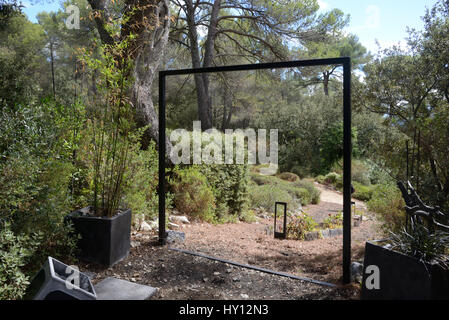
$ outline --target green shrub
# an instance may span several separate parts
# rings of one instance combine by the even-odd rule
[[[361,184],[357,182],[353,182],[354,192],[352,196],[354,198],[363,201],[368,201],[372,198],[374,190],[374,187],[370,186],[366,186]]]
[[[332,184],[332,185],[336,183],[338,178],[341,176],[339,174],[334,172],[329,172],[324,178],[324,183],[328,184]]]
[[[268,212],[274,212],[274,208],[275,202],[287,202],[287,210],[294,210],[298,208],[298,203],[286,189],[281,186],[277,184],[269,184],[265,185],[257,186],[250,190],[250,203],[252,208],[264,208]]]
[[[248,223],[252,223],[256,221],[256,215],[254,211],[252,210],[244,210],[239,216],[240,221],[242,221]]]
[[[277,184],[281,183],[280,179],[275,176],[266,176],[251,172],[249,175],[251,179],[251,181],[255,182],[257,185],[272,184]]]
[[[305,206],[311,203],[311,196],[308,190],[304,188],[292,187],[290,188],[289,188],[294,195],[295,198],[300,199],[301,205]]]
[[[297,165],[294,165],[290,170],[291,172],[295,174],[301,179],[305,178],[306,177],[308,173],[307,169],[301,166]]]
[[[74,189],[75,182],[73,153],[80,138],[72,132],[79,129],[79,120],[74,119],[73,112],[77,113],[82,119],[82,112],[75,106],[66,107],[51,102],[45,101],[38,105],[26,106],[19,106],[14,110],[5,108],[0,111],[0,211],[2,220],[9,222],[13,233],[25,236],[40,232],[43,236],[41,242],[30,261],[29,269],[38,268],[44,262],[48,255],[58,258],[70,259],[74,252],[74,240],[70,236],[70,230],[63,223],[64,216],[71,211],[77,193]]]
[[[321,184],[324,184],[325,182],[325,176],[321,175],[318,175],[315,179],[315,181]]]
[[[227,215],[233,215],[237,216],[247,209],[249,198],[248,194],[249,172],[248,165],[218,165],[213,164],[209,165],[201,165],[198,170],[204,175],[213,192],[215,198],[216,208],[215,210],[217,218],[221,218]]]
[[[251,180],[258,186],[277,186],[276,190],[281,190],[288,193],[292,199],[288,208],[288,210],[295,210],[298,206],[298,202],[302,205],[307,205],[311,203],[319,203],[320,199],[320,191],[315,187],[311,181],[303,180],[292,182],[286,181],[274,176],[262,176],[255,173],[250,173]],[[253,194],[258,188],[252,187],[251,193]],[[256,196],[252,195],[251,197],[253,198]],[[252,202],[253,208],[255,204]]]
[[[23,295],[29,283],[27,274],[26,276],[21,269],[29,262],[35,251],[43,235],[20,236],[16,236],[11,230],[9,223],[2,223],[0,231],[0,300],[13,300],[20,299]]]
[[[341,191],[343,188],[343,177],[344,176],[340,175],[339,176],[338,175],[334,184],[333,184],[335,188],[336,189]]]
[[[319,189],[315,187],[314,183],[311,181],[310,181],[303,179],[303,180],[296,182],[294,185],[298,187],[307,189],[308,192],[310,196],[310,203],[314,204],[318,204],[320,201],[320,199],[321,193]]]
[[[211,187],[208,185],[206,177],[195,167],[191,167],[186,169],[180,169],[176,171],[176,177],[174,181],[172,181],[172,185],[174,192],[174,204],[179,211],[193,218],[198,218],[202,220],[210,222],[214,220],[215,200]]]
[[[154,219],[158,214],[158,196],[157,192],[158,182],[158,154],[155,147],[155,143],[151,142],[147,150],[140,150],[140,144],[134,145],[130,153],[130,159],[127,176],[125,177],[124,206],[132,209],[133,223],[138,224],[143,220],[147,220]],[[173,195],[167,191],[165,204],[167,209],[171,208]]]
[[[381,229],[386,236],[390,236],[390,232],[399,232],[405,226],[405,212],[404,208],[405,204],[400,191],[394,184],[382,184],[375,186],[371,199],[367,202],[368,209],[373,212],[377,213],[377,217],[381,224]]]
[[[300,180],[299,176],[293,173],[288,172],[284,172],[280,174],[279,173],[278,177],[283,180],[291,182],[295,182],[299,180]]]
[[[293,239],[304,240],[305,234],[308,232],[314,231],[318,225],[315,221],[311,216],[304,212],[300,215],[295,217],[288,223],[287,228],[287,237]]]

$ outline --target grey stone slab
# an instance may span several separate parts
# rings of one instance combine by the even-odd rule
[[[97,300],[146,300],[156,293],[157,289],[149,286],[137,284],[132,282],[127,281],[111,277],[109,277],[94,286],[97,296]]]
[[[321,230],[321,234],[322,238],[326,239],[329,238],[330,238],[330,233],[329,229],[324,229],[326,230]]]
[[[320,238],[320,232],[318,231],[311,231],[313,232],[309,232],[304,235],[304,239],[307,241],[311,241],[316,240]]]
[[[329,230],[330,234],[330,237],[335,237],[343,234],[343,229],[331,229]]]
[[[183,243],[185,240],[185,234],[184,232],[169,230],[167,232],[167,242],[170,243],[177,243],[175,242]]]

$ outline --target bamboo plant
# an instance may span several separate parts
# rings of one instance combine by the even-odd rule
[[[100,95],[95,96],[93,106],[89,111],[88,124],[90,128],[92,145],[91,153],[92,191],[91,209],[95,216],[111,217],[117,214],[122,200],[124,188],[124,181],[130,158],[130,152],[134,138],[133,111],[127,96],[128,91],[132,83],[131,71],[133,66],[126,54],[127,40],[114,45],[103,46],[100,51],[100,59],[95,59],[92,54],[83,54],[83,60],[89,68],[96,71],[100,76],[99,83]]]

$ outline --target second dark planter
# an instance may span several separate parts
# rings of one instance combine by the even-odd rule
[[[131,209],[122,212],[111,218],[105,217],[95,217],[86,215],[81,213],[89,210],[82,210],[73,212],[66,217],[73,223],[75,232],[81,235],[81,239],[78,241],[79,257],[82,260],[96,263],[110,267],[124,258],[128,255],[130,248],[131,226]]]
[[[370,242],[366,242],[363,279],[362,284],[362,299],[367,300],[424,300],[449,299],[449,270],[444,269],[435,263],[425,263],[413,257],[389,249],[382,246],[382,241],[374,241]],[[378,267],[379,273],[379,283],[380,285],[378,289],[368,289],[366,285],[367,277],[371,276],[367,272],[368,266],[374,266]]]

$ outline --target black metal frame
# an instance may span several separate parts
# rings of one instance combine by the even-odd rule
[[[348,284],[350,280],[351,246],[351,163],[352,159],[351,114],[351,59],[348,57],[340,58],[318,59],[281,62],[239,65],[201,68],[159,71],[159,186],[158,190],[159,200],[159,240],[161,244],[165,244],[167,240],[165,206],[165,186],[166,152],[166,99],[165,95],[166,87],[166,76],[194,74],[201,73],[209,73],[258,70],[266,69],[289,68],[329,65],[343,65],[343,106],[344,128],[344,136],[343,190],[343,283]]]
[[[275,202],[275,207],[274,226],[274,238],[281,239],[286,239],[287,237],[287,203],[283,202]],[[277,213],[277,209],[278,205],[282,205],[284,207],[283,218],[283,232],[277,232],[276,229]]]

